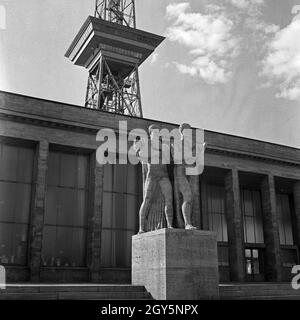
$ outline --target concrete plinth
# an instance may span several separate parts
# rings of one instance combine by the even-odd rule
[[[154,299],[165,300],[184,300],[219,299],[217,244],[215,233],[207,231],[176,229],[163,229],[155,231],[133,236],[132,243],[132,285],[144,285],[152,295]]]

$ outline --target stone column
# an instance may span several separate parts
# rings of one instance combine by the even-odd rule
[[[207,185],[206,181],[202,178],[200,178],[201,190],[200,189],[201,197],[201,229],[204,230],[209,230],[209,220],[208,215],[207,196]]]
[[[238,172],[235,168],[229,172],[227,174],[225,178],[226,207],[228,234],[229,258],[230,268],[230,277],[231,281],[241,282],[245,281],[245,265],[244,242],[244,235],[242,217],[241,207],[240,202],[240,190]]]
[[[87,245],[88,255],[88,266],[90,273],[90,281],[94,282],[98,282],[100,279],[100,269],[101,247],[101,237],[102,215],[103,188],[103,183],[104,167],[99,165],[96,160],[96,156],[93,152],[91,162],[90,196],[89,203],[90,203],[88,221],[88,241]]]
[[[293,187],[294,203],[296,223],[295,232],[296,232],[295,237],[299,250],[300,250],[300,181],[296,181],[298,182],[295,182]]]
[[[282,277],[281,264],[280,240],[279,235],[279,226],[277,214],[276,209],[276,195],[274,178],[272,175],[268,175],[262,180],[261,185],[262,204],[263,210],[264,235],[266,248],[265,257],[265,273],[267,281],[281,281]]]
[[[49,145],[48,141],[44,140],[39,142],[37,149],[36,166],[35,187],[31,220],[30,231],[30,241],[29,245],[30,251],[29,257],[30,277],[30,281],[35,282],[40,281],[40,273],[42,249],[42,242],[44,219],[45,209],[46,183],[46,178],[48,167],[48,163]]]

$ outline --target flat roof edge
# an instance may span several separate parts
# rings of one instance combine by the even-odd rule
[[[86,108],[83,106],[73,104],[64,102],[36,97],[18,93],[0,90],[0,99],[2,95],[12,95],[18,97],[46,102],[48,103],[52,103],[63,106],[66,106],[74,108],[86,109],[90,112],[95,112],[107,114],[112,115],[112,113],[107,111],[92,109]],[[271,145],[278,146],[291,149],[300,151],[300,148],[282,144],[252,138],[243,136],[235,135],[228,133],[213,131],[208,129],[202,128],[205,132],[214,134],[218,134],[234,138],[244,139],[245,140],[254,141]],[[147,121],[170,125],[171,126],[179,126],[179,123],[173,123],[165,121],[157,120],[158,119],[143,118],[128,116],[130,115],[113,114],[114,116],[118,116],[122,117],[139,119]]]

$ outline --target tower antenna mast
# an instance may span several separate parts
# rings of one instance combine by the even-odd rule
[[[135,4],[135,0],[96,0],[95,8],[95,12],[94,16],[108,21],[125,25],[129,27],[136,28]]]

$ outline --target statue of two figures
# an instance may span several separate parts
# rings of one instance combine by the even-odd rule
[[[192,214],[200,211],[199,196],[199,175],[202,173],[204,165],[204,154],[206,145],[203,140],[203,131],[201,131],[202,137],[192,134],[193,131],[189,124],[182,124],[179,128],[177,132],[178,139],[170,143],[170,135],[165,141],[163,135],[158,135],[160,128],[156,125],[151,125],[148,130],[149,132],[149,138],[147,142],[144,142],[138,139],[134,143],[137,154],[143,164],[144,182],[144,195],[142,204],[139,213],[139,233],[142,233],[163,228],[173,228],[175,227],[190,230],[198,229],[195,225],[195,221],[200,214]],[[153,161],[153,157],[147,151],[144,155],[142,151],[145,143],[148,143],[147,150],[155,151],[158,156],[158,161]],[[190,135],[185,135],[187,131]],[[175,205],[175,215],[174,212],[174,203]]]

